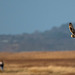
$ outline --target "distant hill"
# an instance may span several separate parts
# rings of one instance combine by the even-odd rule
[[[25,51],[49,51],[64,50],[75,50],[75,39],[73,38],[71,38],[71,34],[69,30],[68,24],[64,24],[59,27],[54,27],[50,30],[48,30],[44,32],[39,32],[37,31],[31,34],[23,33],[24,34],[14,35],[0,35],[0,51],[10,51],[14,52]],[[75,24],[74,25],[75,27]]]

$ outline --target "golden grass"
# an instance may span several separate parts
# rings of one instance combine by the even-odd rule
[[[68,67],[54,66],[49,66],[43,67],[45,66],[41,67],[29,67],[19,68],[18,65],[10,65],[8,66],[6,65],[4,70],[5,71],[0,73],[2,75],[10,75],[8,74],[14,75],[12,74],[17,75],[25,75],[23,74],[30,75],[61,75],[70,74],[74,73],[75,75],[75,67]]]
[[[56,73],[61,74],[74,73],[75,73],[75,68],[71,67],[67,67],[55,66],[50,66],[46,67],[32,67],[28,69],[29,71],[34,72],[41,72],[39,73],[44,72],[49,73],[53,74],[52,73],[56,74],[58,74]]]
[[[46,51],[42,52],[38,51],[39,52],[23,52],[15,53],[5,52],[1,52],[0,55],[0,59],[10,59],[11,61],[11,57],[13,59],[63,59],[64,58],[65,59],[70,58],[68,59],[73,58],[75,58],[75,51],[58,51],[48,52],[50,51],[44,52]]]
[[[75,51],[57,51],[55,52],[29,52],[13,53],[6,53],[4,52],[0,53],[0,60],[1,60],[3,59],[5,64],[4,69],[4,70],[2,73],[0,70],[0,75],[75,75]]]

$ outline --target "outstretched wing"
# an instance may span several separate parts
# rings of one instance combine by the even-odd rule
[[[69,27],[70,31],[74,36],[75,34],[75,30],[72,24],[73,23],[69,23]]]

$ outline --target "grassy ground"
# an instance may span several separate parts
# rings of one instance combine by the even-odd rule
[[[2,73],[0,70],[0,75],[75,75],[75,51],[63,51],[59,52],[29,52],[13,53],[0,53],[0,60],[4,60],[5,66],[4,65],[4,70]]]

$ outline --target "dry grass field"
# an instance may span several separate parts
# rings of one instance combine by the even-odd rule
[[[3,60],[5,64],[4,69],[4,70],[2,73],[0,70],[0,75],[75,75],[75,51],[58,51],[54,52],[24,52],[14,53],[0,52],[0,60]]]

